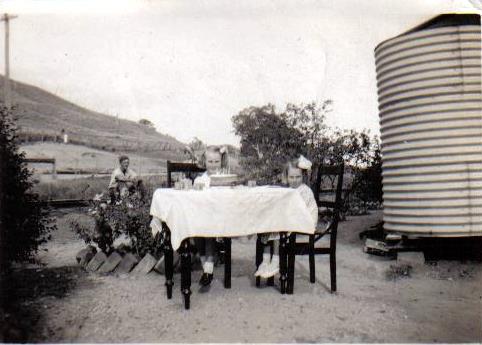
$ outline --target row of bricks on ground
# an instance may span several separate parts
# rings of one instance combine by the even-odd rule
[[[139,257],[131,253],[127,253],[123,256],[115,251],[108,256],[101,251],[97,252],[94,246],[89,246],[83,249],[76,255],[76,259],[80,266],[90,272],[104,273],[129,274],[147,274],[153,270],[161,274],[164,274],[164,258],[158,259],[147,253],[140,261]]]

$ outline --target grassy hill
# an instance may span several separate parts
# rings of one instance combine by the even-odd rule
[[[161,159],[182,159],[185,145],[171,136],[157,132],[152,128],[128,120],[118,119],[112,116],[88,110],[63,99],[37,87],[12,80],[11,82],[13,103],[16,107],[15,112],[20,130],[19,136],[22,142],[46,142],[60,140],[61,129],[64,129],[68,134],[71,143],[105,151],[118,152],[131,152]],[[0,75],[0,89],[3,89],[4,77]],[[0,100],[3,101],[3,92],[0,92]]]

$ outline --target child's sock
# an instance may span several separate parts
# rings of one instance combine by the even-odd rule
[[[203,265],[203,269],[204,273],[211,274],[213,274],[214,267],[214,263],[209,261],[206,261]]]
[[[263,257],[262,261],[257,270],[255,273],[255,275],[256,277],[261,276],[269,265],[270,263],[271,257],[270,253],[263,253]]]
[[[268,278],[273,277],[278,273],[279,273],[279,255],[274,254],[268,266],[266,266],[265,270],[264,270],[258,275],[264,278]]]
[[[271,265],[275,267],[279,267],[279,255],[274,254],[271,259]]]
[[[262,263],[264,263],[266,265],[270,263],[271,257],[270,253],[263,253],[263,258]]]

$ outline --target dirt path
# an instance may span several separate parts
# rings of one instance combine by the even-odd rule
[[[31,341],[67,342],[336,342],[482,342],[482,265],[476,263],[440,262],[435,266],[421,264],[414,266],[411,277],[394,280],[387,279],[387,272],[396,262],[364,254],[358,233],[379,220],[381,216],[380,211],[368,216],[351,218],[341,224],[339,233],[338,268],[339,293],[333,294],[328,293],[329,273],[327,258],[317,258],[317,284],[310,284],[308,278],[308,263],[306,259],[297,259],[296,270],[295,295],[282,295],[273,287],[256,288],[253,281],[255,240],[240,239],[233,241],[233,270],[232,289],[226,291],[222,285],[222,268],[217,269],[213,285],[208,293],[198,293],[197,283],[199,272],[193,272],[192,310],[184,311],[180,291],[180,276],[175,275],[175,292],[172,300],[166,300],[163,276],[153,273],[141,278],[106,276],[88,274],[73,270],[70,274],[75,274],[75,287],[59,297],[45,296],[37,298],[34,304],[42,309],[38,330]],[[75,253],[83,246],[66,228],[63,218],[59,217],[59,229],[48,246],[49,251],[42,255],[48,270],[75,266]]]

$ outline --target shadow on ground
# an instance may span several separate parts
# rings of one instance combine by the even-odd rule
[[[38,334],[43,324],[44,307],[42,301],[43,298],[53,298],[62,299],[82,281],[80,277],[86,274],[78,267],[74,266],[70,267],[42,268],[27,268],[14,270],[7,276],[3,278],[3,289],[0,296],[2,305],[0,308],[2,312],[0,316],[0,328],[2,336],[0,341],[10,343],[23,343],[32,341],[36,334]]]

